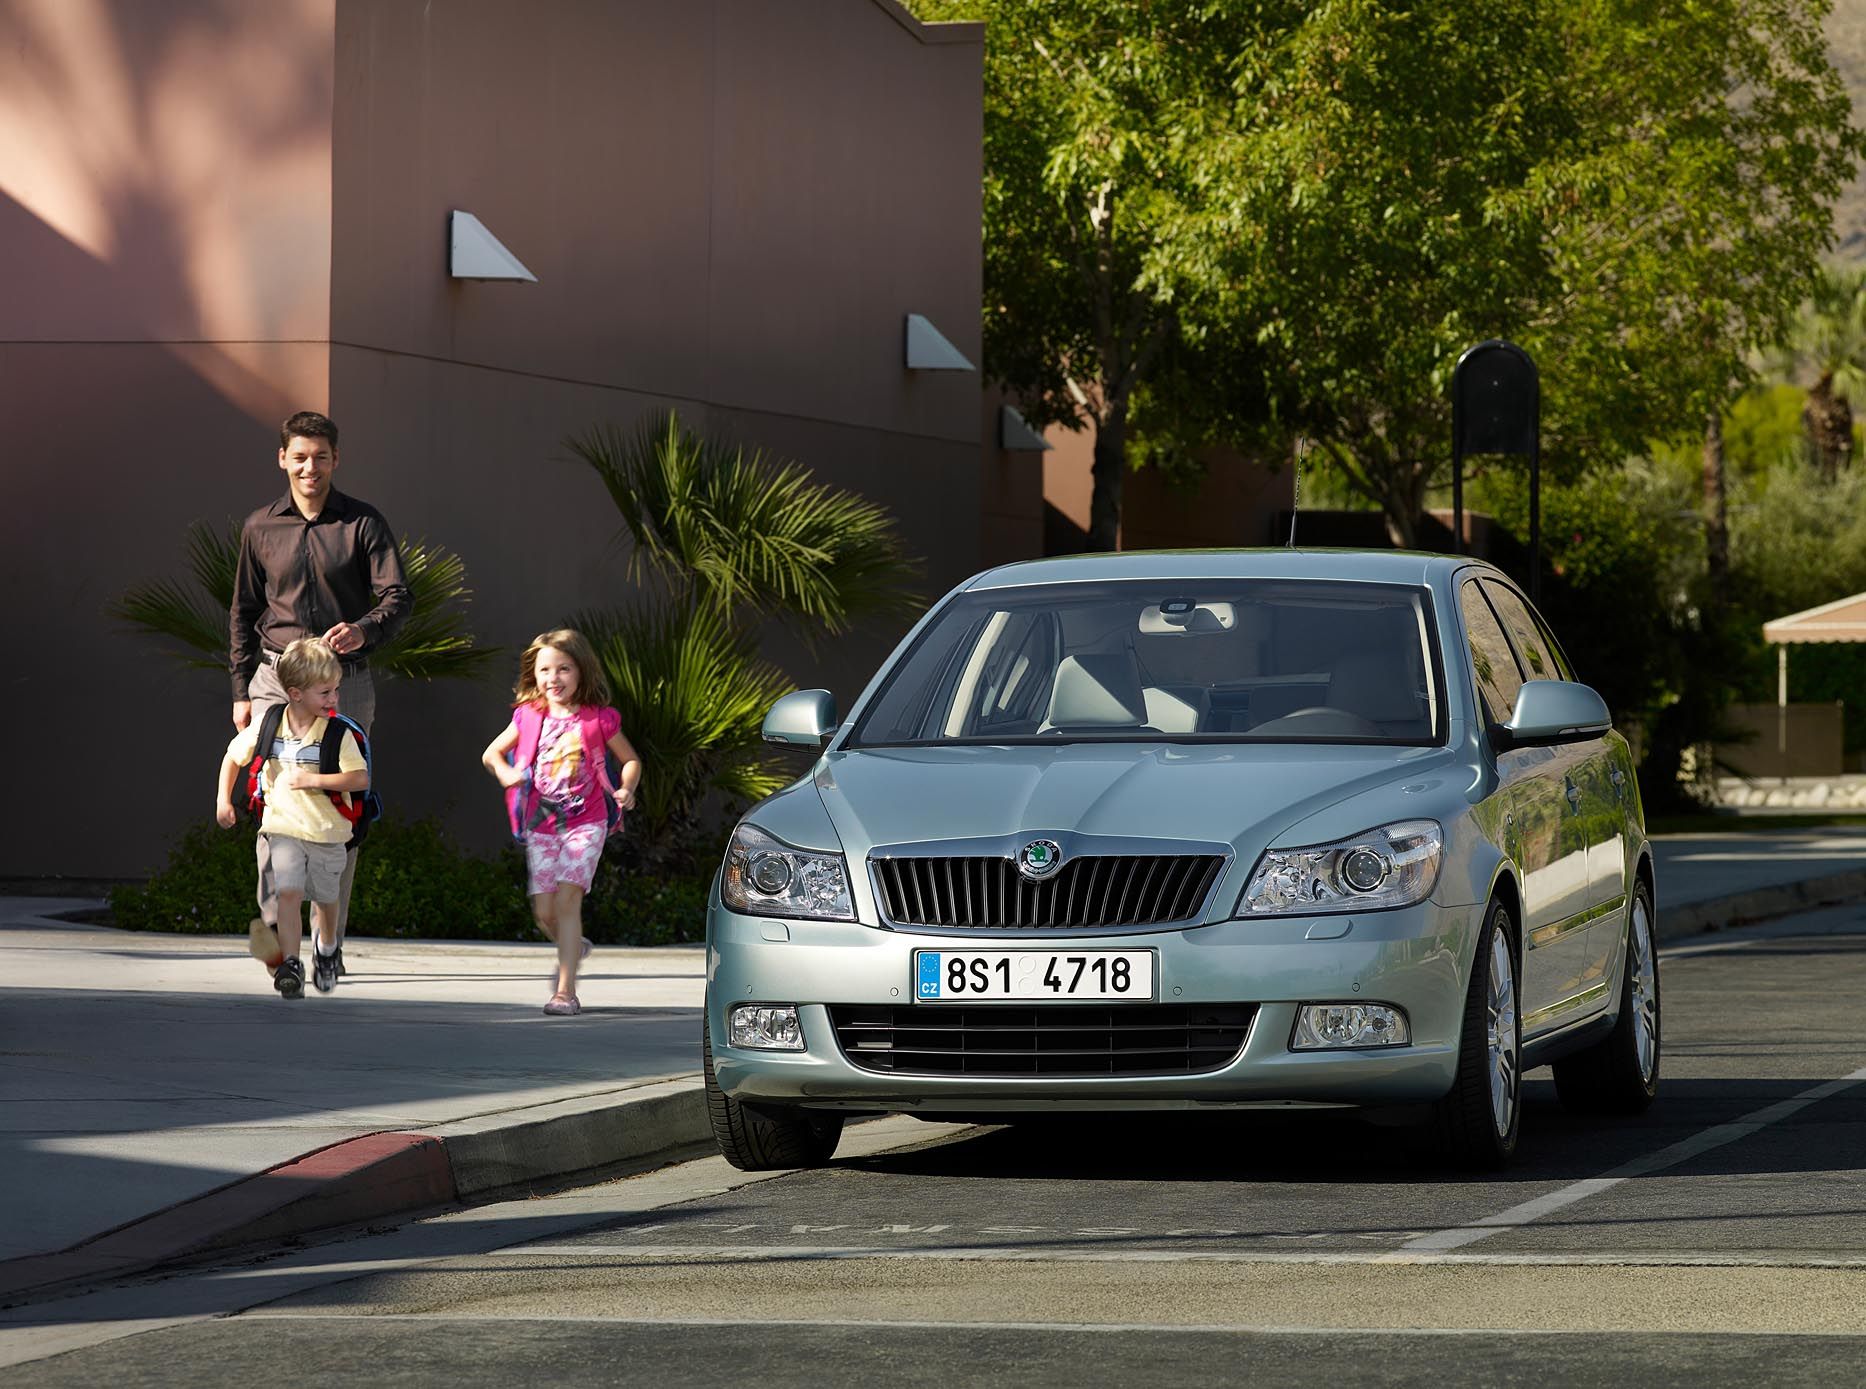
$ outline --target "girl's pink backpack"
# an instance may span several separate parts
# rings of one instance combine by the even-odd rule
[[[534,703],[526,703],[514,707],[514,720],[518,729],[518,739],[510,760],[523,774],[523,780],[505,791],[509,825],[514,838],[523,843],[527,826],[533,823],[539,801],[532,775],[544,723],[544,710]],[[583,705],[577,715],[586,765],[595,767],[604,795],[606,833],[616,833],[620,827],[623,814],[614,799],[614,786],[609,773],[606,746],[601,733],[598,709]]]

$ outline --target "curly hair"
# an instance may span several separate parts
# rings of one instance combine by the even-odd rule
[[[588,639],[575,629],[559,628],[539,634],[527,646],[521,659],[521,672],[514,690],[514,706],[541,702],[544,697],[536,682],[536,666],[539,654],[546,648],[555,649],[570,657],[577,670],[576,702],[580,705],[607,706],[611,701],[611,693],[601,666]]]

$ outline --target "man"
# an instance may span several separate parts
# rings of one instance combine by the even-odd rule
[[[250,514],[243,526],[230,618],[230,666],[234,728],[243,730],[266,705],[287,699],[275,668],[281,653],[295,639],[320,636],[340,656],[341,709],[367,732],[373,723],[375,692],[367,655],[395,632],[410,610],[411,598],[395,537],[380,512],[330,485],[339,461],[337,425],[325,415],[303,410],[283,422],[278,460],[289,484],[286,496]],[[269,928],[277,925],[277,905],[268,842],[263,835],[257,840],[259,914]],[[334,968],[343,974],[342,946],[355,870],[356,850],[349,850],[340,883]]]

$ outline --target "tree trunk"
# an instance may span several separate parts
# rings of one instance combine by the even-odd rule
[[[1729,553],[1725,477],[1725,456],[1721,412],[1713,409],[1707,419],[1702,458],[1703,513],[1706,533],[1707,572],[1711,597],[1721,608],[1727,596],[1729,563]]]
[[[1422,469],[1405,468],[1396,474],[1386,477],[1381,499],[1388,538],[1397,549],[1417,549],[1419,542],[1419,524],[1424,511],[1425,473]],[[1368,468],[1369,476],[1380,477],[1380,470]]]
[[[1123,487],[1127,467],[1125,453],[1126,409],[1124,403],[1109,409],[1097,423],[1093,451],[1090,521],[1086,542],[1088,552],[1111,552],[1119,548]]]
[[[1853,420],[1850,402],[1834,392],[1831,373],[1823,376],[1809,391],[1802,415],[1804,429],[1812,456],[1824,481],[1833,482],[1850,461]]]

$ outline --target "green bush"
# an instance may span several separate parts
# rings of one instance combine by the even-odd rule
[[[540,939],[524,894],[523,852],[510,846],[491,859],[465,853],[433,821],[382,821],[375,826],[358,859],[350,929],[362,936],[520,941]],[[116,888],[109,899],[114,923],[126,929],[208,934],[244,933],[254,914],[254,832],[249,826],[229,831],[199,823],[183,832],[164,868],[142,885]],[[584,913],[586,935],[600,944],[653,945],[702,939],[710,875],[646,877],[629,871],[620,844],[607,849]]]

